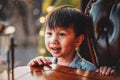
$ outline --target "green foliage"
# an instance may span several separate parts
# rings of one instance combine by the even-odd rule
[[[47,50],[45,46],[44,34],[41,35],[40,33],[39,47],[39,52],[41,56],[51,56],[51,55]],[[44,27],[42,27],[40,31],[41,32],[43,33],[44,31]]]
[[[43,14],[44,13],[48,12],[46,11],[48,7],[49,6],[50,6],[53,0],[43,0],[42,9]]]
[[[43,3],[42,11],[43,13],[47,13],[47,9],[49,6],[53,6],[56,7],[62,5],[70,5],[79,9],[80,9],[81,4],[80,6],[81,0],[56,0],[55,1],[54,4],[51,4],[54,0],[44,0]]]
[[[79,9],[80,7],[80,0],[56,0],[56,2],[52,5],[56,7],[62,5],[70,5]]]

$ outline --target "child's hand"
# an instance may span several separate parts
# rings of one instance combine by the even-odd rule
[[[28,64],[30,66],[40,66],[52,64],[52,62],[48,59],[42,56],[40,56],[36,58],[31,60]]]
[[[103,75],[116,75],[116,71],[110,67],[105,66],[101,66],[100,68],[95,71]]]
[[[31,60],[28,64],[30,67],[31,71],[39,71],[43,70],[44,65],[45,66],[49,66],[47,67],[52,68],[48,65],[53,63],[48,59],[42,56],[41,56],[39,57],[38,57],[34,59]]]

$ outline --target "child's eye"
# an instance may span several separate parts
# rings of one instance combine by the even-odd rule
[[[53,34],[50,32],[45,33],[49,36]]]
[[[60,33],[59,36],[65,36],[65,34],[64,33]]]

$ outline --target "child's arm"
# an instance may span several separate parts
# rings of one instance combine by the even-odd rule
[[[110,67],[105,66],[101,66],[100,68],[95,71],[103,75],[116,75],[116,73],[115,69],[113,69]]]

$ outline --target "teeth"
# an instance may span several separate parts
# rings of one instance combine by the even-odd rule
[[[54,50],[59,50],[59,48],[51,48]]]
[[[59,52],[61,48],[51,48],[52,52],[55,53],[59,53]]]
[[[56,51],[61,49],[59,48],[54,47],[56,48],[51,48],[52,50],[56,50]]]

